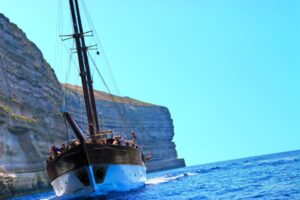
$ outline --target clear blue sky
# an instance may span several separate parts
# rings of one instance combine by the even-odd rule
[[[190,165],[277,152],[300,149],[300,1],[263,0],[180,0],[176,1],[166,0],[126,0],[88,0],[87,5],[122,95],[165,106],[169,108],[174,120],[175,136],[179,157],[184,157],[188,165]],[[1,11],[27,33],[28,37],[41,49],[45,57],[58,74],[59,79],[63,82],[65,77],[54,63],[57,11],[57,1],[49,0],[0,0]],[[100,83],[96,83],[96,88],[101,88]]]

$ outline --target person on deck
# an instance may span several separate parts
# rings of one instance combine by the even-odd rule
[[[55,156],[55,152],[54,154],[55,150],[55,146],[53,145],[50,150],[51,157],[54,158]]]
[[[119,136],[116,136],[114,140],[113,145],[121,145],[120,138]]]
[[[132,138],[133,140],[132,139],[133,143],[136,143],[137,137],[135,132],[133,131],[131,131]]]
[[[54,145],[51,147],[51,154],[52,158],[56,158],[57,156],[61,154],[61,150],[57,147]]]
[[[100,144],[106,144],[106,141],[103,139],[101,139],[97,142]]]
[[[113,144],[114,141],[113,136],[112,134],[109,134],[107,139],[106,140],[106,144]]]
[[[66,149],[64,142],[61,146],[60,151],[62,153],[63,153],[67,150]]]

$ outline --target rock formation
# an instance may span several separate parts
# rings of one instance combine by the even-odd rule
[[[61,86],[53,70],[45,60],[41,52],[16,25],[10,22],[4,15],[0,14],[0,131],[0,198],[10,196],[24,192],[36,191],[49,188],[49,183],[44,170],[44,161],[49,155],[49,149],[52,144],[59,144],[71,137],[66,134],[65,126],[60,111],[62,104],[64,89],[66,94],[66,104],[78,122],[85,126],[84,109],[81,101],[82,97],[80,89],[74,86],[68,85]],[[154,159],[148,163],[149,171],[166,169],[185,166],[183,159],[177,159],[176,145],[172,141],[174,133],[172,119],[167,108],[142,102],[128,98],[114,96],[101,92],[96,92],[97,106],[99,112],[103,113],[103,123],[106,128],[125,133],[134,130],[138,133],[138,139],[146,153],[151,152]],[[9,184],[3,180],[8,180]]]
[[[0,114],[0,165],[7,173],[12,172],[16,173],[16,178],[11,186],[4,188],[3,184],[0,185],[0,191],[9,191],[13,194],[45,187],[49,186],[47,178],[43,169],[43,161],[48,156],[50,145],[63,140],[67,137],[60,134],[61,130],[59,124],[61,124],[61,119],[59,109],[62,94],[60,85],[53,71],[49,65],[44,59],[42,54],[38,48],[31,42],[27,39],[25,34],[14,24],[9,22],[7,18],[0,14]]]

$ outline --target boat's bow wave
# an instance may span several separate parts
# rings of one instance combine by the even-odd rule
[[[173,174],[169,174],[159,177],[151,178],[146,181],[146,185],[156,185],[164,183],[168,183],[168,182],[177,180],[185,177],[198,175],[200,173],[194,172],[184,172],[186,173]]]

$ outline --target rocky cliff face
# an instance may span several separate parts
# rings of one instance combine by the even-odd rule
[[[0,14],[0,128],[0,198],[22,192],[34,191],[50,187],[44,171],[44,160],[48,157],[50,146],[54,144],[58,144],[68,139],[62,118],[59,110],[63,101],[63,88],[66,92],[66,104],[83,127],[86,121],[83,116],[84,108],[81,101],[82,97],[80,91],[77,87],[67,85],[61,86],[49,64],[45,61],[41,52],[34,44],[27,39],[25,34],[14,24],[10,22],[6,17]],[[172,141],[174,133],[172,120],[168,108],[149,104],[128,98],[112,97],[104,93],[96,92],[98,111],[103,113],[104,126],[109,129],[124,133],[134,130],[138,133],[138,139],[146,153],[151,152],[154,159],[147,164],[150,171],[184,166],[184,161],[177,158],[175,145]]]
[[[10,23],[8,19],[0,14],[0,115],[0,166],[7,172],[11,172],[15,173],[15,177],[10,182],[10,186],[0,184],[0,195],[9,195],[20,192],[34,190],[38,188],[43,188],[48,186],[48,182],[43,169],[43,160],[49,155],[49,148],[52,143],[60,142],[66,138],[61,132],[60,126],[56,124],[61,124],[61,119],[59,111],[60,100],[62,95],[61,87],[53,71],[49,65],[44,59],[42,54],[38,48],[31,42],[27,39],[25,34],[14,24]],[[7,174],[3,173],[0,180],[6,178]]]

